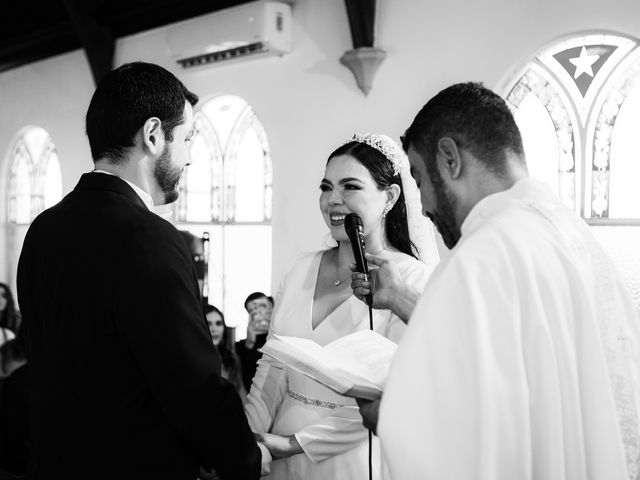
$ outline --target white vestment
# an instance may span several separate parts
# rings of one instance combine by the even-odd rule
[[[270,479],[285,480],[365,480],[367,476],[368,435],[354,399],[340,395],[303,375],[264,355],[260,361],[245,406],[249,424],[254,432],[269,432],[281,435],[294,434],[305,452],[286,459],[273,460]],[[322,251],[301,256],[283,281],[276,296],[270,333],[311,339],[322,346],[353,332],[369,328],[368,307],[353,295],[331,312],[316,328],[312,329],[312,310]],[[424,288],[431,269],[421,262],[401,253],[385,252],[380,257],[395,260],[403,278],[418,288]],[[389,310],[374,310],[373,316],[374,330],[395,342],[399,341],[406,328],[405,324]],[[374,438],[374,478],[379,478],[381,465],[377,439]]]
[[[394,479],[501,480],[625,480],[639,478],[638,318],[619,276],[583,222],[539,182],[525,178],[509,190],[485,198],[474,207],[462,225],[462,238],[451,254],[435,270],[414,311],[395,358],[381,403],[378,433]]]

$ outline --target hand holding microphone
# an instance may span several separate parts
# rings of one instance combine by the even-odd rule
[[[352,274],[352,280],[351,287],[356,297],[363,299],[367,305],[376,309],[388,309],[392,311],[407,323],[420,294],[412,285],[406,283],[394,262],[384,258],[366,253],[364,238],[364,231],[361,219],[358,215],[352,213],[345,216],[345,229],[351,244],[356,264],[351,266]],[[374,265],[373,269],[369,270],[369,264]]]
[[[369,272],[367,260],[365,256],[366,248],[364,238],[364,230],[361,218],[357,214],[349,213],[344,220],[345,231],[350,241],[356,265],[356,271],[361,273],[366,276],[365,280],[368,280]],[[372,306],[372,298],[371,293],[365,294],[365,300],[368,306]]]

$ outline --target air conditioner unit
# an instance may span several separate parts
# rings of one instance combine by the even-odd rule
[[[255,1],[174,24],[167,29],[167,46],[172,59],[185,68],[189,68],[218,63],[225,63],[231,60],[269,56],[284,55],[292,50],[292,23],[291,6],[287,3],[276,1]]]

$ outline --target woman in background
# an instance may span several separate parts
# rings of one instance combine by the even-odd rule
[[[344,227],[345,216],[353,212],[362,218],[367,251],[395,263],[401,275],[417,288],[422,289],[438,259],[431,227],[422,215],[418,190],[410,174],[408,159],[400,147],[387,136],[366,134],[356,135],[330,155],[320,185],[320,211],[337,245],[333,248],[303,255],[297,259],[278,290],[269,333],[311,339],[322,346],[359,330],[369,329],[368,307],[352,295],[350,266],[355,260]],[[274,456],[269,478],[285,480],[346,480],[365,479],[367,474],[368,436],[354,399],[340,395],[264,355],[260,361],[245,407],[250,425]],[[389,310],[373,310],[374,330],[395,342],[399,341],[407,326]],[[374,437],[373,477],[379,479],[381,464],[377,441]]]
[[[26,478],[28,454],[28,367],[26,363],[24,331],[19,331],[16,337],[6,342],[0,346],[0,478],[17,480]]]
[[[8,285],[4,283],[0,283],[0,345],[5,342],[15,337],[18,331],[20,324],[20,316],[16,309],[14,298]]]
[[[232,346],[231,328],[227,327],[224,321],[224,314],[216,307],[205,303],[203,309],[212,338],[213,342],[217,349],[222,361],[222,377],[230,381],[235,386],[244,404],[246,400],[247,393],[242,381],[242,374],[239,360]]]

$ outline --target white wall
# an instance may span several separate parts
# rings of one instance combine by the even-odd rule
[[[94,89],[90,71],[82,50],[52,58],[0,74],[0,173],[0,224],[2,228],[0,236],[0,260],[0,281],[15,285],[15,270],[25,228],[18,228],[17,235],[12,235],[7,225],[7,196],[9,165],[8,158],[19,133],[25,126],[37,125],[47,130],[55,143],[61,163],[63,192],[67,193],[72,189],[81,174],[92,169],[89,147],[84,137],[84,115]]]
[[[294,253],[323,247],[326,231],[317,206],[318,188],[327,155],[354,131],[383,132],[398,138],[420,108],[433,94],[452,83],[466,80],[482,81],[491,88],[544,45],[567,34],[588,30],[609,30],[640,37],[640,3],[636,0],[478,0],[449,0],[438,5],[422,0],[378,0],[377,44],[389,52],[367,98],[357,87],[350,71],[339,63],[340,55],[352,47],[343,0],[297,0],[294,5],[294,51],[287,56],[191,71],[174,68],[166,54],[164,28],[120,40],[117,45],[116,64],[134,60],[153,61],[173,70],[191,90],[204,97],[220,93],[233,93],[246,99],[254,108],[268,134],[274,162],[273,233],[273,280],[277,284]],[[59,149],[65,193],[71,189],[81,173],[91,168],[89,152],[83,133],[83,116],[94,86],[82,52],[74,52],[0,75],[0,148],[9,149],[13,134],[26,124],[37,124],[47,129]],[[0,254],[0,278],[10,274],[8,262]],[[2,195],[0,206],[5,226],[6,195]],[[5,248],[4,239],[0,237],[0,248]]]

